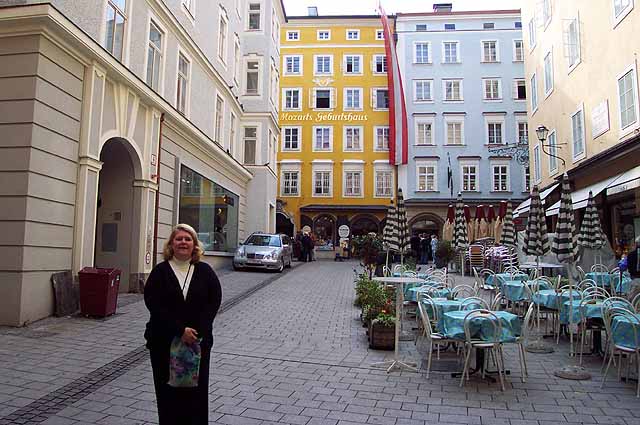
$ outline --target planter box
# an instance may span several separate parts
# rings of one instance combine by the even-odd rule
[[[395,326],[384,326],[373,321],[369,324],[369,348],[381,350],[395,350]]]

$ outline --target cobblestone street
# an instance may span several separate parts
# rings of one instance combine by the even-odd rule
[[[450,351],[434,362],[432,375],[428,381],[422,373],[385,371],[369,367],[371,363],[391,357],[390,352],[368,350],[366,335],[359,321],[359,310],[353,306],[353,277],[357,262],[318,262],[298,264],[284,275],[253,272],[221,273],[224,292],[223,307],[215,323],[211,369],[210,422],[224,424],[396,424],[482,424],[535,425],[569,423],[640,424],[640,402],[635,397],[635,384],[618,382],[613,377],[601,391],[600,357],[585,360],[594,379],[587,381],[570,381],[554,378],[551,372],[568,362],[565,343],[553,354],[527,355],[530,378],[522,384],[515,349],[506,350],[507,366],[512,372],[505,391],[474,377],[461,388],[450,373],[461,368]],[[50,318],[23,328],[0,328],[0,424],[42,423],[47,424],[144,424],[157,422],[150,364],[141,339],[148,314],[139,295],[122,295],[117,315],[103,320],[80,318]],[[401,343],[403,354],[419,362],[422,358],[411,341]],[[455,276],[458,283],[468,280]]]

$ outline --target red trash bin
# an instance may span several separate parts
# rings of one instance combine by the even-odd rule
[[[109,316],[116,312],[117,300],[121,271],[114,268],[103,268],[85,267],[79,272],[80,300],[80,307],[82,315],[101,317]]]

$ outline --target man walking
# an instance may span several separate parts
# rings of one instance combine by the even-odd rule
[[[436,252],[438,244],[438,239],[437,235],[433,234],[431,237],[431,244],[432,258],[435,265],[436,259]]]
[[[420,263],[423,264],[428,264],[428,260],[429,242],[425,233],[423,233],[422,235],[421,233],[420,246]]]

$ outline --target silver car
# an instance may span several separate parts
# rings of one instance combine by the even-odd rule
[[[276,270],[281,273],[285,267],[291,267],[292,259],[292,243],[289,236],[282,234],[260,233],[254,233],[247,238],[245,242],[238,247],[233,258],[233,268],[236,270],[246,267]]]

